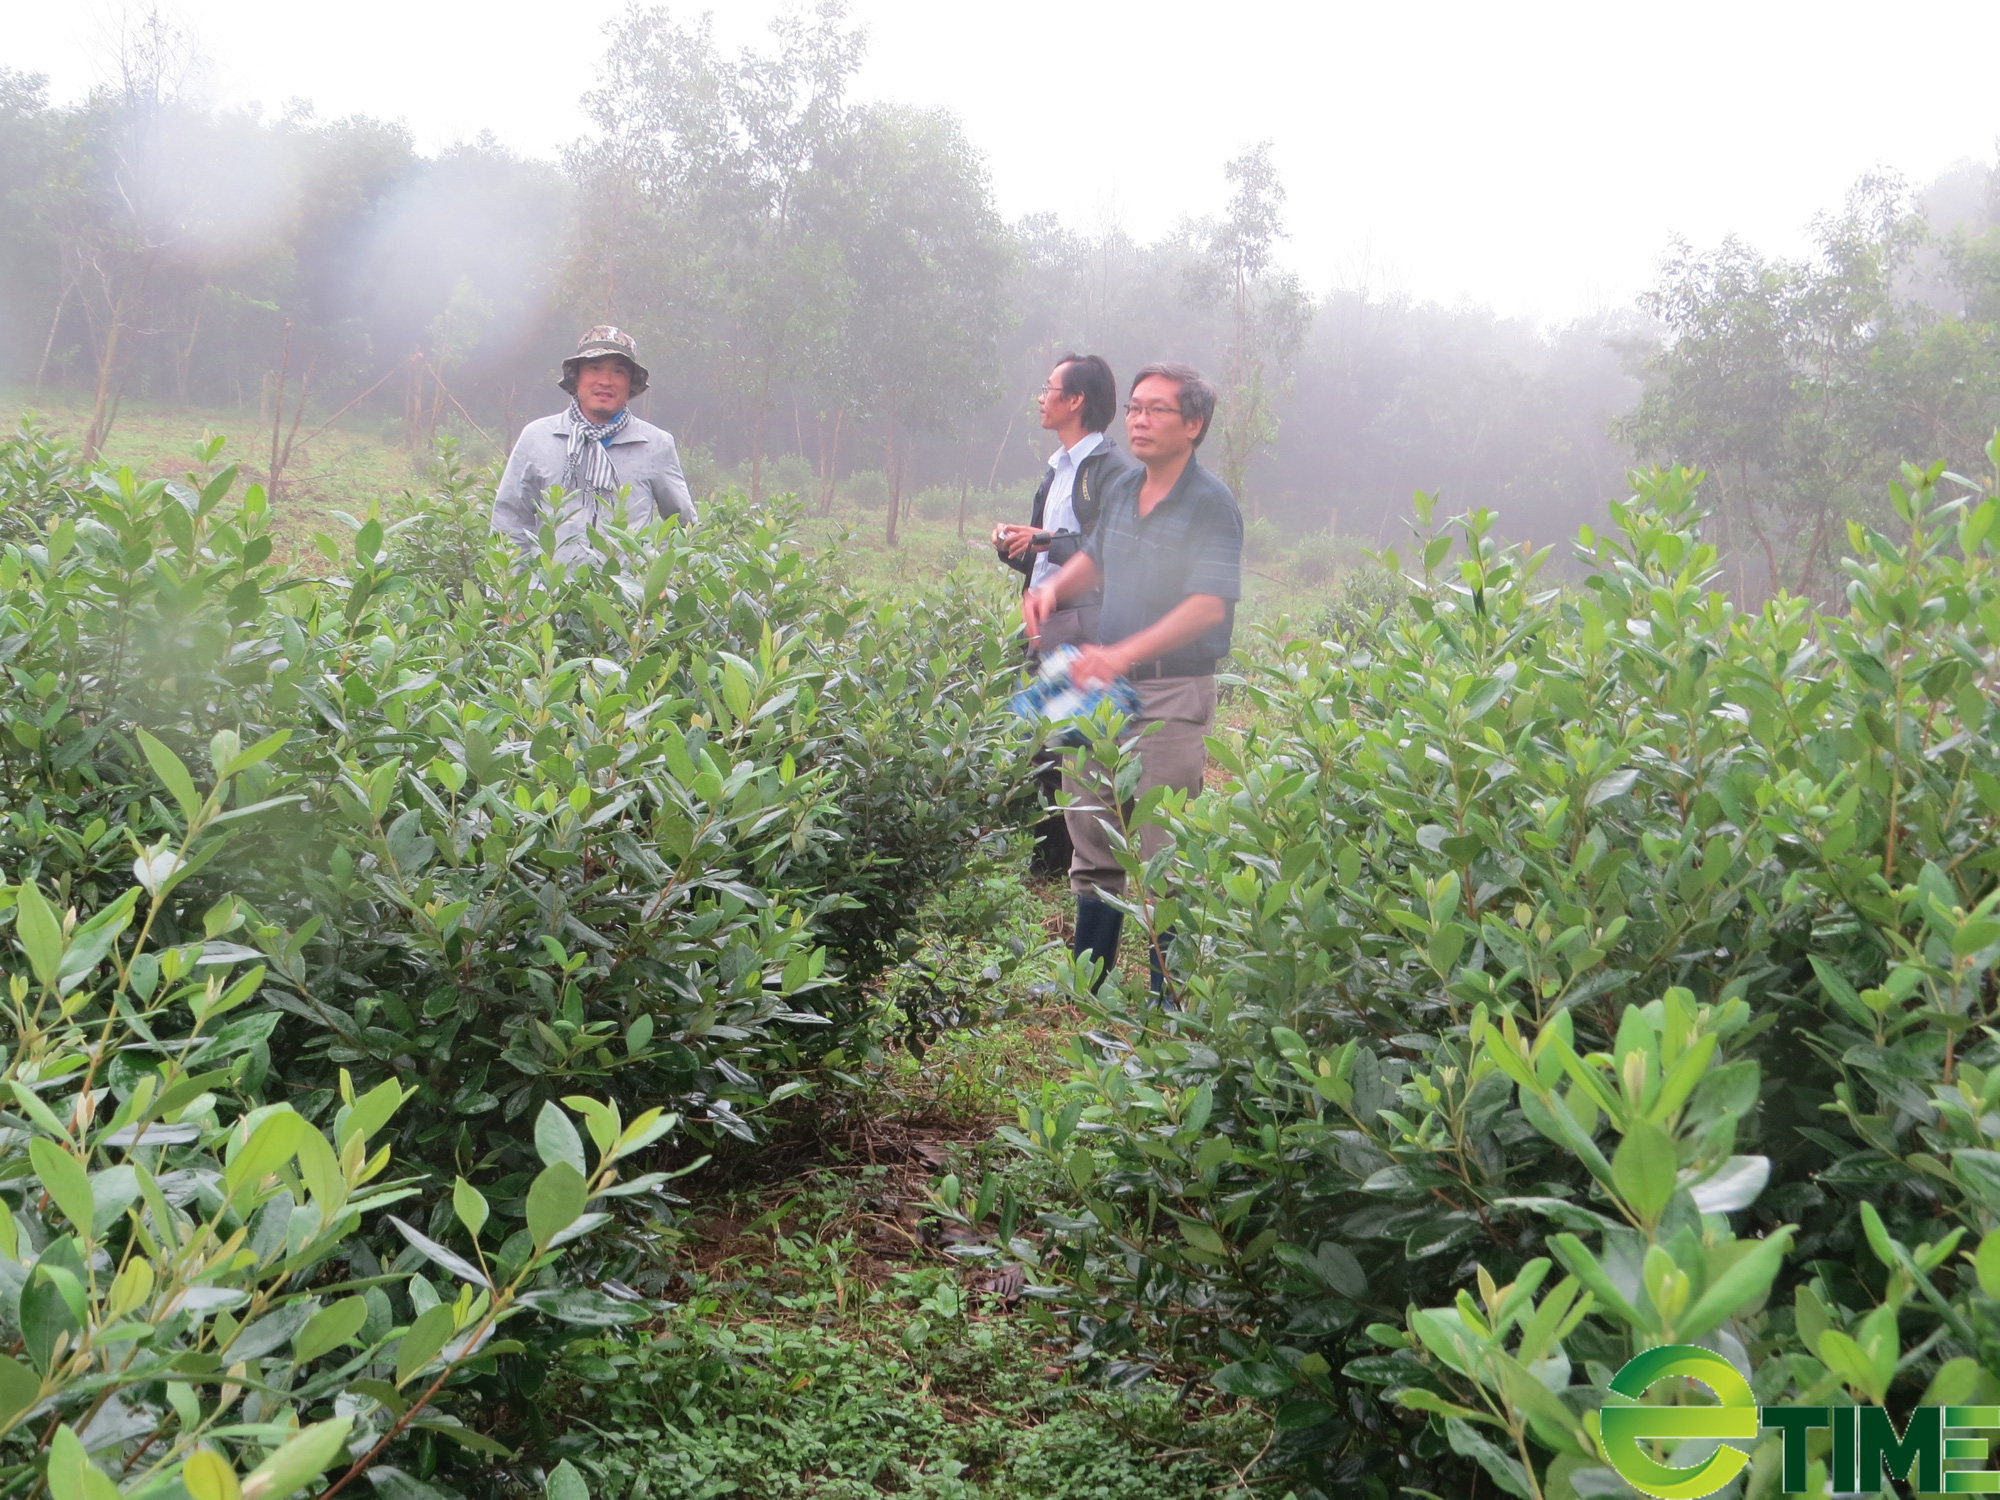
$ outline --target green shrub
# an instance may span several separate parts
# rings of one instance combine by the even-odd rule
[[[1337,537],[1327,533],[1317,532],[1301,538],[1292,548],[1288,560],[1288,571],[1300,582],[1315,585],[1331,584],[1338,577],[1345,550]]]
[[[320,1131],[358,1096],[390,1084],[405,1106],[378,1128],[432,1205],[418,1230],[435,1242],[456,1234],[446,1188],[461,1176],[486,1183],[494,1240],[514,1268],[552,1151],[576,1138],[562,1107],[580,1099],[592,1126],[665,1108],[684,1120],[685,1144],[640,1143],[660,1169],[621,1186],[599,1273],[657,1257],[666,1168],[692,1169],[704,1148],[757,1137],[761,1115],[880,1045],[877,982],[913,951],[924,901],[1030,818],[1024,744],[1003,708],[1013,669],[982,605],[966,592],[877,607],[854,599],[789,541],[790,513],[716,502],[702,528],[600,538],[600,567],[523,566],[485,531],[486,498],[446,450],[436,496],[396,521],[357,516],[345,544],[319,539],[330,576],[315,581],[281,567],[260,488],[229,504],[235,475],[210,442],[184,484],[79,472],[31,434],[0,448],[0,671],[0,868],[93,934],[115,924],[135,867],[161,872],[145,907],[148,941],[201,966],[260,965],[231,1031],[225,1133],[236,1114],[280,1109]],[[162,766],[232,742],[261,748],[226,780],[199,854],[180,850],[189,805]],[[532,1421],[535,1345],[467,1373],[472,1395]],[[347,1228],[337,1249],[361,1270],[406,1281],[429,1250]],[[576,1286],[547,1311],[606,1322],[606,1298]],[[421,1478],[443,1485],[435,1440],[422,1435]],[[98,1046],[136,1046],[114,1026]]]
[[[1316,638],[1338,640],[1350,646],[1361,646],[1403,602],[1408,590],[1402,577],[1389,569],[1370,561],[1341,575],[1331,602],[1324,607],[1316,623]]]
[[[247,748],[226,729],[208,747],[215,783],[207,793],[170,749],[139,730],[137,742],[170,802],[157,841],[119,840],[138,880],[80,922],[31,880],[0,888],[0,910],[26,967],[0,972],[10,1044],[0,1074],[8,1103],[0,1155],[0,1312],[15,1352],[0,1356],[0,1484],[14,1494],[46,1489],[60,1500],[116,1495],[224,1495],[283,1500],[338,1465],[342,1485],[385,1458],[406,1463],[440,1440],[505,1459],[508,1449],[464,1424],[452,1409],[511,1346],[493,1337],[499,1325],[532,1308],[598,1327],[633,1315],[604,1294],[555,1284],[559,1248],[607,1221],[593,1204],[649,1186],[645,1178],[622,1184],[614,1162],[671,1132],[676,1121],[655,1109],[624,1127],[611,1107],[578,1096],[600,1151],[590,1167],[575,1129],[553,1105],[536,1127],[549,1161],[525,1188],[525,1227],[480,1238],[492,1217],[484,1195],[461,1177],[428,1223],[441,1237],[456,1217],[456,1252],[391,1215],[415,1262],[444,1271],[446,1295],[408,1265],[386,1275],[358,1237],[364,1221],[419,1195],[421,1180],[397,1174],[382,1134],[410,1096],[394,1079],[358,1093],[343,1073],[330,1125],[318,1125],[288,1102],[258,1103],[263,1044],[278,1013],[256,1006],[266,969],[234,938],[245,916],[232,896],[211,905],[191,932],[173,918],[176,900],[244,822],[283,815],[278,805],[244,806],[240,786],[284,747],[284,731]],[[383,1463],[369,1477],[378,1485],[400,1472]]]
[[[886,474],[880,470],[866,470],[853,472],[839,480],[836,493],[844,501],[860,510],[880,510],[887,505],[888,487]]]
[[[919,491],[910,501],[912,512],[922,520],[929,522],[956,522],[960,509],[960,490],[956,484],[929,486]],[[971,517],[973,496],[968,492],[966,499],[967,515]]]
[[[408,1081],[424,1106],[410,1127],[446,1157],[531,1162],[512,1123],[579,1087],[692,1108],[695,1130],[750,1137],[749,1114],[810,1085],[811,1058],[865,1046],[869,986],[909,951],[923,901],[1026,815],[1020,742],[1005,713],[1006,653],[971,593],[872,609],[848,597],[787,541],[783,519],[720,503],[696,532],[667,528],[650,544],[607,537],[602,567],[521,569],[484,531],[484,506],[430,507],[391,527],[367,518],[346,550],[321,539],[336,576],[308,586],[276,568],[260,492],[227,512],[230,469],[193,488],[105,477],[48,527],[47,563],[17,547],[0,564],[17,693],[1,711],[0,780],[16,813],[0,821],[0,859],[72,890],[88,912],[115,871],[124,829],[146,840],[159,813],[130,749],[138,727],[183,750],[222,728],[289,738],[246,782],[246,796],[291,798],[285,815],[235,842],[213,875],[248,904],[248,934],[271,958],[273,998],[294,1018],[270,1045],[283,1086],[323,1109],[337,1068]]]
[[[766,456],[763,477],[765,494],[772,497],[789,496],[802,500],[810,500],[818,495],[819,479],[812,463],[801,454],[783,453]]]
[[[700,505],[720,491],[728,489],[732,483],[732,476],[719,462],[708,447],[698,444],[677,444],[677,451],[692,498]]]
[[[1270,518],[1261,516],[1248,520],[1244,526],[1243,555],[1246,561],[1265,563],[1281,560],[1286,554],[1286,540],[1283,532]]]
[[[1935,470],[1908,470],[1893,496],[1902,536],[1854,528],[1844,615],[1783,597],[1747,614],[1713,590],[1715,550],[1699,541],[1693,475],[1642,475],[1609,534],[1583,533],[1581,588],[1540,589],[1537,557],[1498,548],[1483,513],[1425,538],[1407,606],[1364,636],[1272,642],[1244,656],[1252,726],[1217,752],[1231,781],[1196,801],[1149,793],[1133,811],[1174,825],[1179,843],[1150,871],[1132,859],[1134,917],[1153,936],[1173,927],[1174,1014],[1113,983],[1089,1001],[1099,1029],[1076,1046],[1074,1080],[1025,1106],[1014,1141],[1077,1194],[1010,1247],[1048,1281],[1080,1355],[1112,1374],[1199,1355],[1221,1389],[1268,1402],[1282,1433],[1272,1453],[1324,1493],[1467,1492],[1475,1478],[1522,1497],[1621,1493],[1585,1420],[1626,1358],[1656,1343],[1699,1340],[1733,1359],[1765,1403],[2000,1401],[2000,1048],[1993,1029],[2000,944],[2000,727],[1989,683],[2000,627],[1995,498],[1946,499]],[[1772,1493],[1776,1435],[1760,1440],[1750,1495]],[[971,1221],[994,1209],[952,1186],[948,1210]]]

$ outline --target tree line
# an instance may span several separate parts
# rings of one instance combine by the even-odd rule
[[[777,21],[763,46],[727,51],[706,21],[662,7],[631,10],[612,25],[584,130],[556,162],[519,157],[486,135],[426,156],[399,123],[214,109],[184,82],[187,41],[156,16],[128,38],[115,79],[78,103],[52,103],[41,78],[0,70],[0,381],[88,401],[87,449],[103,446],[126,399],[258,410],[271,425],[271,471],[331,416],[418,444],[442,422],[471,424],[497,446],[550,403],[552,373],[580,326],[606,320],[634,331],[655,374],[646,412],[754,493],[795,488],[821,509],[861,470],[875,481],[889,539],[922,486],[984,490],[1027,482],[1046,456],[1031,397],[1065,349],[1103,353],[1120,372],[1169,356],[1208,370],[1225,396],[1207,458],[1276,533],[1331,530],[1391,540],[1413,488],[1498,510],[1512,534],[1550,540],[1595,517],[1635,459],[1702,465],[1741,588],[1825,587],[1837,525],[1878,511],[1898,456],[1929,452],[1969,465],[2000,415],[2000,215],[1991,170],[1966,166],[1919,194],[1878,175],[1817,227],[1813,254],[1773,259],[1733,239],[1710,251],[1676,245],[1641,303],[1551,328],[1383,291],[1360,277],[1318,293],[1283,262],[1285,191],[1267,144],[1249,143],[1226,167],[1221,210],[1143,242],[1119,226],[1000,215],[981,153],[951,113],[853,98],[866,35],[832,1]]]

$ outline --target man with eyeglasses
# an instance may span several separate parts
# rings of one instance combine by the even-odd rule
[[[1228,656],[1240,583],[1243,522],[1233,494],[1219,478],[1199,464],[1195,454],[1215,414],[1216,391],[1194,368],[1181,363],[1157,363],[1138,372],[1125,413],[1129,446],[1142,467],[1105,490],[1097,525],[1078,551],[1050,580],[1030,585],[1021,609],[1031,645],[1060,606],[1094,592],[1100,593],[1099,644],[1082,647],[1070,677],[1083,686],[1104,685],[1122,676],[1135,684],[1142,708],[1129,727],[1142,765],[1138,792],[1162,786],[1198,794],[1206,764],[1206,740],[1216,709],[1215,667]],[[1126,881],[1101,810],[1109,788],[1070,780],[1065,783],[1079,802],[1066,813],[1072,844],[1071,885],[1079,903],[1073,953],[1095,959],[1108,971],[1115,959],[1123,916],[1103,898],[1123,896]],[[1149,826],[1141,833],[1141,855],[1149,859],[1167,843],[1163,831]],[[1164,992],[1164,953],[1151,954],[1155,995]]]
[[[1137,468],[1106,433],[1116,413],[1116,380],[1107,362],[1100,356],[1071,354],[1059,358],[1037,400],[1042,428],[1056,435],[1061,446],[1051,458],[1034,496],[1028,525],[996,525],[991,539],[1002,561],[1024,575],[1023,590],[1050,581],[1079,550],[1095,526],[1104,489],[1118,476]],[[1094,644],[1099,601],[1093,592],[1071,598],[1044,621],[1038,638],[1028,642],[1031,658],[1064,645]]]
[[[1099,356],[1071,354],[1059,358],[1038,398],[1041,426],[1060,441],[1034,496],[1029,525],[996,525],[991,539],[1003,562],[1023,574],[1023,591],[1052,579],[1079,550],[1096,523],[1104,487],[1137,465],[1111,441],[1106,431],[1117,411],[1116,380],[1107,362]],[[1052,875],[1068,870],[1073,854],[1064,814],[1054,806],[1062,778],[1057,757],[1052,752],[1040,758],[1037,779],[1043,803],[1052,810],[1035,829],[1033,864],[1037,872]],[[1044,621],[1039,636],[1027,643],[1031,662],[1062,645],[1095,643],[1099,600],[1093,592],[1075,597]]]

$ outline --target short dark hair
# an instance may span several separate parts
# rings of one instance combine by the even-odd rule
[[[1117,402],[1115,377],[1107,361],[1100,356],[1065,353],[1056,364],[1061,373],[1061,390],[1065,396],[1083,396],[1081,422],[1087,432],[1103,432],[1109,427],[1116,413]]]
[[[1169,379],[1177,382],[1179,412],[1184,421],[1201,421],[1201,429],[1194,439],[1194,446],[1198,448],[1208,434],[1218,399],[1216,389],[1192,365],[1164,360],[1146,365],[1134,377],[1131,389],[1135,394],[1138,385],[1147,379],[1156,377]]]

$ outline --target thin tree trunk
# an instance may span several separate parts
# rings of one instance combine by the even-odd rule
[[[34,378],[33,391],[39,397],[61,320],[71,294],[76,284],[74,279],[66,277],[50,326],[44,349]]]
[[[969,487],[969,463],[961,465],[961,492],[958,513],[957,533],[958,539],[962,542],[965,536]]]
[[[1822,502],[1817,525],[1800,573],[1799,591],[1800,595],[1809,595],[1816,562],[1826,536],[1830,508]]]
[[[280,365],[277,373],[272,414],[272,425],[267,482],[270,502],[276,504],[281,470],[280,445],[284,413],[286,384],[288,379],[293,323],[289,319],[283,324]]]
[[[84,446],[83,457],[85,464],[96,460],[109,432],[108,416],[112,398],[113,371],[118,354],[126,304],[122,298],[113,304],[110,327],[107,332],[105,350],[99,363],[92,415]]]
[[[177,396],[179,404],[184,407],[190,403],[189,386],[192,357],[196,344],[202,316],[212,285],[212,281],[206,281],[197,300],[187,339],[178,359],[177,380]]]
[[[404,419],[405,425],[405,451],[414,450],[417,444],[417,434],[422,421],[422,380],[423,370],[421,349],[415,349],[407,366]]]
[[[292,417],[282,447],[278,452],[271,478],[270,501],[276,503],[279,477],[288,466],[293,453],[298,430],[309,394],[311,380],[316,369],[316,355],[309,362],[301,382],[295,402]],[[282,415],[282,403],[279,410]]]
[[[821,517],[830,517],[837,485],[839,445],[847,407],[843,405],[837,411],[832,433],[830,454],[826,458],[821,478],[822,486],[819,511]]]
[[[437,428],[443,412],[444,392],[442,372],[448,361],[448,343],[450,335],[450,310],[447,306],[438,344],[437,357],[431,368],[435,381],[435,388],[432,394],[427,424],[426,449],[434,448]]]
[[[751,500],[753,504],[761,503],[763,495],[763,478],[765,426],[768,414],[770,382],[770,361],[767,357],[752,417]]]
[[[1006,450],[1017,413],[1010,410],[1009,420],[989,474],[988,489],[990,493],[997,483],[997,471]]]
[[[896,421],[893,413],[887,421],[885,442],[887,497],[886,545],[892,547],[896,546],[901,503],[900,458],[896,441]]]

